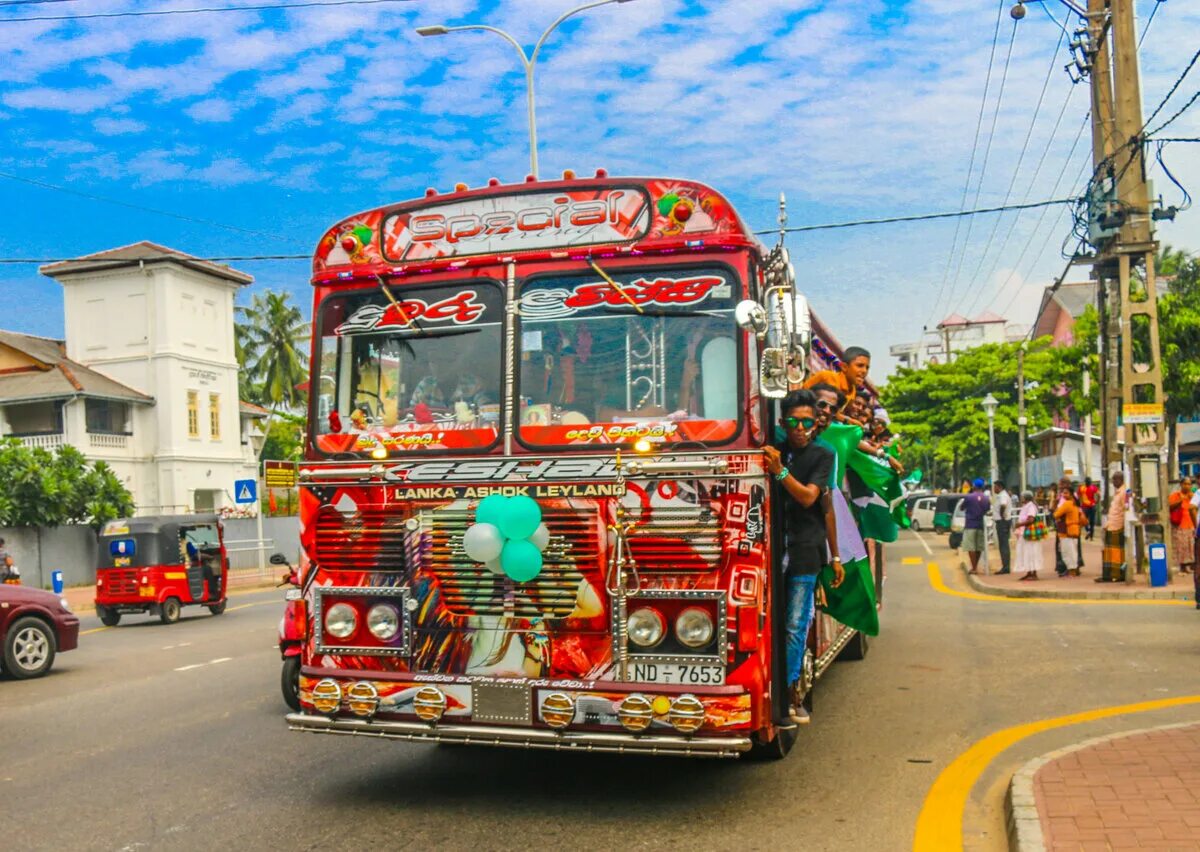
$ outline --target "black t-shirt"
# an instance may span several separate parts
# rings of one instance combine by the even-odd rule
[[[810,575],[818,573],[827,560],[827,544],[824,512],[820,498],[807,508],[803,506],[780,485],[783,503],[785,536],[788,556],[787,575]],[[826,447],[811,442],[804,449],[795,449],[785,442],[776,446],[792,477],[803,485],[817,485],[823,493],[828,489],[834,462],[834,453]]]

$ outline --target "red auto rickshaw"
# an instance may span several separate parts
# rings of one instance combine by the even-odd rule
[[[227,603],[228,559],[223,540],[222,524],[216,514],[190,515],[152,516],[115,520],[106,524],[100,533],[95,604],[98,617],[107,626],[116,626],[124,613],[157,614],[165,625],[179,621],[182,605],[206,605],[214,616],[223,613]]]

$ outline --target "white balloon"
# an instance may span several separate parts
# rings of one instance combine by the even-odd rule
[[[463,546],[467,556],[475,561],[485,563],[498,559],[505,541],[504,537],[498,528],[492,524],[482,523],[476,523],[466,529],[463,538]]]
[[[495,559],[485,563],[486,568],[495,574],[503,576],[504,572],[499,559]]]
[[[550,534],[548,529],[544,523],[541,522],[529,539],[537,548],[540,551],[544,551],[548,545]]]

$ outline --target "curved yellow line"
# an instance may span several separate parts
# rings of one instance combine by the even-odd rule
[[[972,600],[1007,603],[1030,603],[1078,605],[1115,605],[1119,606],[1138,605],[1191,605],[1190,601],[1179,599],[1151,599],[1115,600],[1079,599],[1048,597],[1011,597],[974,592],[966,592],[949,588],[943,580],[938,563],[929,561],[927,568],[929,581],[934,590],[946,595]]]
[[[1121,715],[1139,713],[1193,704],[1200,704],[1200,694],[1102,708],[1038,721],[1005,729],[992,734],[974,744],[942,771],[928,792],[917,821],[914,839],[914,852],[945,852],[963,849],[963,815],[971,790],[991,762],[1001,753],[1020,740],[1048,730]]]

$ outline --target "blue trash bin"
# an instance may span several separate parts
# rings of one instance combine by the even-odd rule
[[[1155,587],[1161,587],[1167,585],[1168,579],[1168,572],[1166,546],[1162,543],[1154,543],[1149,546],[1149,562],[1150,586]]]
[[[63,572],[61,570],[51,571],[53,593],[61,595],[64,588]]]

